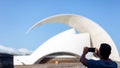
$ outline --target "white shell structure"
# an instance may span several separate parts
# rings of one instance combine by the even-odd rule
[[[25,64],[24,65],[34,64],[39,60],[43,60],[41,59],[48,55],[54,53],[61,52],[65,52],[74,54],[80,56],[82,54],[83,50],[84,47],[86,46],[90,47],[90,37],[88,33],[77,34],[74,29],[70,29],[70,30],[65,31],[57,35],[56,35],[48,40],[34,51],[30,56],[14,56],[14,61],[15,63],[13,64],[17,65],[21,65]],[[93,55],[90,55],[91,59],[92,58],[91,56]]]
[[[31,27],[28,32],[35,28],[40,26],[44,24],[51,23],[62,23],[70,26],[80,32],[80,34],[75,33],[74,29],[66,31],[57,35],[50,39],[42,45],[34,52],[33,53],[32,55],[23,57],[19,56],[15,56],[15,64],[20,64],[20,63],[23,64],[23,63],[26,64],[33,64],[35,63],[42,58],[47,55],[51,53],[60,52],[68,52],[76,54],[80,56],[82,52],[83,48],[84,47],[86,46],[99,48],[101,43],[106,43],[110,44],[112,48],[112,52],[111,53],[110,58],[115,61],[120,61],[119,54],[117,49],[112,39],[111,38],[104,29],[94,22],[89,19],[86,18],[82,16],[71,14],[61,14],[63,15],[58,15],[46,18],[47,19],[42,20],[36,24]],[[16,62],[17,59],[17,63]]]

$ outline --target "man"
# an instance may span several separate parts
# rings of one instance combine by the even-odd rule
[[[109,57],[111,53],[111,49],[110,45],[106,44],[107,43],[102,43],[99,49],[100,50],[94,49],[97,51],[95,51],[100,59],[101,60],[91,60],[93,59],[89,60],[85,57],[88,52],[88,49],[90,48],[86,47],[84,48],[83,53],[80,59],[80,61],[81,61],[83,65],[87,66],[89,68],[117,68],[117,63],[113,61],[110,59],[109,58]]]

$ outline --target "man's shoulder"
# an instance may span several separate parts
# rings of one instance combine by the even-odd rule
[[[93,68],[98,67],[112,67],[110,66],[115,67],[117,68],[117,63],[115,61],[111,61],[107,62],[107,63],[102,60],[88,60],[87,62],[87,66],[90,67],[95,67]]]
[[[95,64],[96,65],[100,63],[101,61],[102,60],[97,60],[89,59],[91,60],[87,60],[87,64],[91,64],[89,65]]]
[[[97,60],[96,60],[91,59],[86,61],[90,62],[100,62],[102,60]]]
[[[91,60],[87,60],[87,67],[90,68],[97,68],[99,66],[100,60],[95,60],[89,59]]]
[[[117,62],[111,60],[111,62],[113,65],[117,65]]]

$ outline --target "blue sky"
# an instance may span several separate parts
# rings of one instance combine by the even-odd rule
[[[31,33],[26,34],[26,32],[31,26],[35,24],[39,21],[50,16],[56,15],[59,14],[77,14],[88,18],[94,21],[106,30],[110,36],[111,36],[115,43],[119,51],[120,51],[120,30],[120,10],[119,5],[120,7],[120,1],[118,0],[0,0],[0,45],[4,45],[4,46],[13,48],[17,49],[22,48],[26,48],[30,50],[34,50],[38,47],[48,39],[57,34],[65,30],[70,29],[70,27],[66,25],[60,24],[50,24],[42,25],[41,27],[37,28],[30,32]]]

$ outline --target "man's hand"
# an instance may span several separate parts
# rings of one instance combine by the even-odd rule
[[[88,52],[88,47],[84,47],[83,54],[85,54],[85,56]]]
[[[99,49],[95,48],[94,56],[98,58],[99,58],[98,50]]]

